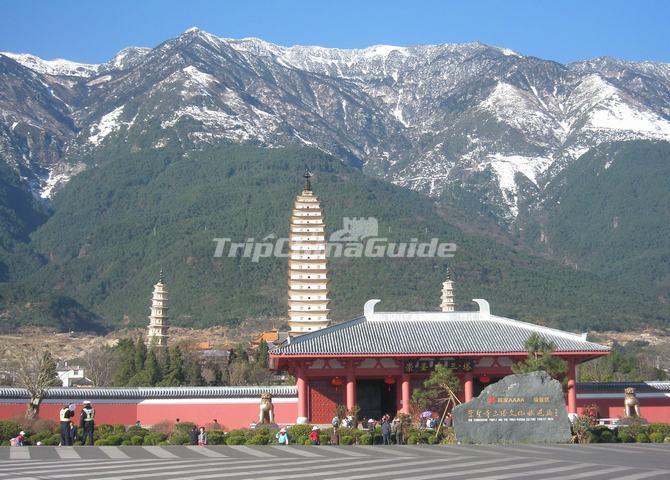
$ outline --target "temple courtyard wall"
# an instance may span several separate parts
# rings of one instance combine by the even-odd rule
[[[166,422],[174,423],[178,419],[183,422],[193,422],[199,425],[210,425],[215,419],[225,429],[245,428],[258,421],[260,397],[264,391],[272,394],[276,423],[283,425],[295,423],[298,416],[298,401],[297,388],[292,386],[272,386],[268,387],[177,387],[155,388],[51,388],[40,406],[40,418],[57,421],[59,411],[63,406],[74,402],[77,406],[77,417],[84,399],[91,401],[96,410],[96,423],[133,425],[138,420],[144,427]],[[590,405],[597,405],[602,418],[623,418],[624,388],[629,385],[635,388],[642,416],[650,422],[661,422],[670,423],[670,382],[642,382],[638,383],[577,383],[577,412],[582,414]],[[25,412],[28,401],[27,393],[22,389],[5,387],[0,389],[0,421],[22,416]],[[310,405],[310,411],[319,409],[317,405]]]

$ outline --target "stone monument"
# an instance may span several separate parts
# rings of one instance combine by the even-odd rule
[[[270,393],[264,392],[261,396],[260,408],[259,417],[259,424],[274,424],[274,407],[272,403],[272,397]]]
[[[640,412],[639,403],[636,397],[635,393],[635,389],[632,387],[627,387],[624,391],[624,414],[626,418],[640,418]]]
[[[457,442],[470,444],[517,443],[568,443],[571,438],[571,426],[567,415],[564,394],[561,384],[549,376],[545,371],[524,374],[510,375],[485,388],[477,398],[455,407],[453,413],[453,423]]]

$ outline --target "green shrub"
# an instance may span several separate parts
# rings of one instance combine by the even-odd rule
[[[323,445],[325,445],[329,444],[330,440],[330,435],[325,433],[321,433],[319,436],[320,443]]]
[[[670,424],[664,423],[653,423],[648,425],[647,430],[649,434],[655,433],[659,433],[666,437],[670,436]]]
[[[173,432],[179,432],[188,434],[188,432],[192,430],[192,428],[196,425],[192,422],[178,422],[180,423],[175,423],[174,427]]]
[[[600,443],[611,443],[616,442],[616,437],[614,433],[608,429],[608,430],[603,431],[600,433],[600,437],[599,439]]]
[[[635,438],[638,443],[649,443],[650,440],[648,435],[645,433],[639,433]]]
[[[659,432],[655,432],[648,435],[651,442],[656,443],[663,443],[663,442],[665,438],[663,434]]]
[[[21,428],[18,423],[14,421],[7,420],[5,421],[0,421],[0,441],[6,441],[17,436],[21,430]]]
[[[294,438],[298,439],[300,437],[308,437],[312,429],[312,426],[307,424],[300,424],[298,425],[294,425],[288,428],[287,432],[290,438]]]
[[[215,445],[222,445],[226,444],[226,435],[224,431],[219,430],[215,430],[208,433],[208,444]]]
[[[180,431],[175,431],[170,438],[170,443],[173,445],[188,445],[189,443],[189,437],[187,433]]]
[[[305,445],[312,445],[311,440],[308,438],[306,438],[302,444]]]
[[[666,437],[665,436],[663,443],[667,444],[670,443],[670,436]]]
[[[633,436],[625,429],[619,429],[618,434],[618,438],[621,443],[627,443],[634,442],[635,440]]]
[[[228,435],[226,439],[226,444],[229,445],[243,445],[246,443],[246,439],[244,436],[234,435]]]
[[[406,442],[409,445],[414,445],[418,443],[418,439],[417,435],[413,434],[412,434],[408,436]]]
[[[359,444],[364,445],[372,445],[373,443],[373,438],[370,434],[366,433],[363,433],[359,438]]]
[[[309,437],[305,435],[301,435],[303,436],[298,437],[295,439],[295,443],[300,445],[311,444],[305,442],[309,442]],[[292,441],[292,438],[289,434],[289,441]]]
[[[246,440],[246,445],[267,445],[270,441],[270,437],[262,434],[257,434]]]
[[[167,440],[168,437],[167,434],[159,432],[152,432],[144,436],[142,444],[145,445],[157,445],[162,442]]]
[[[340,437],[341,444],[344,445],[353,445],[354,443],[354,438],[350,435],[344,435]]]

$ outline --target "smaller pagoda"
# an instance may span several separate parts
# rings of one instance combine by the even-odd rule
[[[455,304],[453,287],[453,283],[449,269],[447,269],[446,278],[442,285],[441,310],[443,312],[455,312]]]
[[[149,344],[158,347],[167,347],[168,341],[168,332],[169,326],[168,321],[167,292],[162,269],[159,275],[159,281],[154,286],[151,302],[151,313],[149,317],[149,322],[147,338]]]

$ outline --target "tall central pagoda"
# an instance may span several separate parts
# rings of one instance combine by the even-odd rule
[[[290,222],[288,268],[288,295],[289,335],[294,336],[322,329],[330,325],[326,250],[325,226],[323,213],[317,196],[312,192],[310,179],[311,175],[307,170],[304,174],[305,182],[303,190],[296,198]]]

